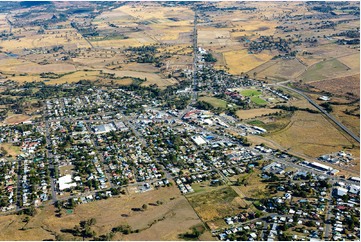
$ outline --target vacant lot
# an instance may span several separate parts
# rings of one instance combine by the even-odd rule
[[[16,157],[17,155],[21,154],[21,151],[19,146],[15,146],[10,143],[0,143],[0,148],[4,149],[7,153],[7,155],[9,155],[13,157]]]
[[[280,109],[272,109],[264,108],[260,108],[258,109],[242,110],[238,110],[236,114],[240,119],[248,119],[255,118],[261,116],[270,114],[275,113],[281,111]]]
[[[192,206],[201,218],[213,229],[220,225],[225,225],[223,218],[227,216],[235,215],[241,211],[240,207],[245,206],[246,204],[231,187],[221,187],[221,188],[207,192],[201,192],[188,196],[188,199]]]
[[[23,114],[14,114],[10,116],[3,121],[7,124],[16,124],[26,121],[30,119],[30,116]]]
[[[266,190],[266,183],[262,183],[260,177],[261,171],[257,169],[256,169],[251,173],[247,173],[232,177],[232,181],[237,181],[238,178],[242,183],[244,183],[239,186],[233,186],[232,188],[249,204],[255,199],[259,199],[268,197],[269,195]]]

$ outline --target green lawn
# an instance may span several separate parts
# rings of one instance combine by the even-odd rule
[[[217,98],[205,96],[204,97],[200,97],[199,100],[202,101],[209,103],[211,105],[216,108],[225,108],[223,109],[227,108],[227,102],[223,100]]]
[[[257,96],[259,96],[261,93],[262,92],[257,90],[251,89],[247,89],[249,90],[243,90],[241,91],[241,95],[248,97]]]
[[[253,120],[246,123],[249,123],[247,124],[259,126],[264,126],[265,124],[265,123],[259,120]]]
[[[256,103],[258,105],[264,105],[268,103],[266,101],[262,99],[257,96],[253,96],[250,98],[252,102]]]

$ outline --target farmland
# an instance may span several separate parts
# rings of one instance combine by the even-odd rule
[[[359,75],[353,75],[355,76],[351,76],[336,78],[320,81],[310,83],[310,86],[311,85],[320,90],[322,90],[338,95],[344,96],[348,92],[353,93],[354,96],[359,97],[360,81]]]

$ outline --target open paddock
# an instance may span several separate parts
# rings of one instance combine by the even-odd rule
[[[351,147],[354,142],[326,119],[322,114],[313,114],[303,111],[296,111],[291,118],[291,122],[284,128],[277,132],[266,135],[286,149],[307,155],[316,158],[323,154],[326,154],[341,150],[345,147]]]
[[[360,106],[339,105],[333,105],[332,107],[333,109],[332,114],[339,120],[347,127],[358,136],[360,136],[360,117],[355,116],[346,114],[345,111],[347,110],[358,109],[358,114],[356,111],[355,115],[360,115]]]
[[[44,83],[52,85],[54,84],[73,83],[77,82],[81,80],[85,80],[94,81],[98,80],[100,77],[100,72],[98,71],[77,71],[73,73],[68,73],[65,75],[59,78],[55,79],[47,79],[45,78],[41,80],[50,80]]]
[[[71,214],[65,214],[61,217],[55,217],[55,208],[52,206],[47,206],[41,209],[37,209],[37,213],[34,217],[30,217],[30,221],[27,225],[22,221],[26,215],[18,216],[14,215],[0,216],[0,227],[2,232],[0,235],[0,240],[25,240],[32,238],[39,240],[44,240],[55,239],[54,235],[58,235],[62,239],[68,240],[81,239],[78,237],[74,237],[69,233],[61,232],[62,229],[71,229],[81,221],[92,218],[96,218],[96,224],[92,227],[98,236],[110,232],[112,228],[122,225],[129,224],[133,230],[139,229],[139,233],[124,235],[118,232],[114,238],[116,240],[178,240],[178,234],[186,232],[189,228],[198,224],[201,222],[185,198],[179,195],[179,190],[175,187],[169,187],[138,194],[91,202],[86,204],[78,205]],[[142,212],[131,211],[131,208],[141,208],[143,204],[154,203],[159,200],[164,204],[157,206],[153,206],[149,205],[147,210]],[[25,230],[19,230],[24,226]]]
[[[345,56],[338,58],[338,60],[347,66],[351,69],[359,72],[360,70],[360,54],[358,53],[350,55],[346,56]]]

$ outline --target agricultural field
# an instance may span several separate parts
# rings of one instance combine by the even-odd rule
[[[226,64],[226,65],[229,69],[229,73],[236,75],[239,75],[243,73],[250,72],[252,77],[253,72],[252,74],[253,69],[261,65],[270,60],[273,56],[269,51],[265,51],[259,54],[251,54],[247,53],[247,50],[242,50],[240,51],[236,51],[224,52],[223,54]]]
[[[358,75],[355,75],[351,76],[334,78],[326,80],[314,82],[311,82],[310,85],[320,90],[326,91],[331,93],[335,95],[345,96],[348,93],[352,93],[353,96],[358,97],[360,96],[360,76]]]

